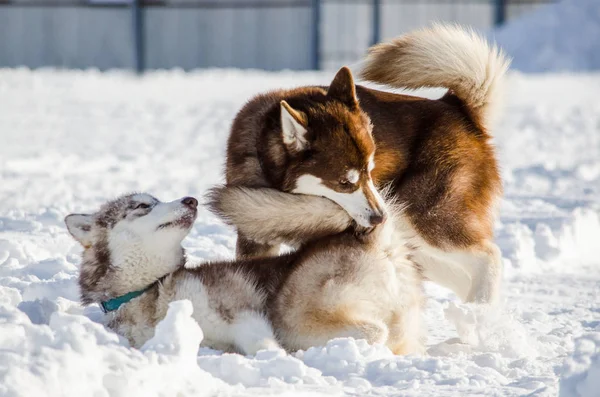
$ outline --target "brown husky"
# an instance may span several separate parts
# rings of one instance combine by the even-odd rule
[[[489,131],[493,109],[498,102],[501,82],[509,63],[502,53],[472,32],[455,27],[436,26],[408,34],[391,42],[373,46],[361,74],[366,80],[402,88],[443,87],[449,89],[444,96],[436,100],[379,91],[355,85],[349,69],[341,68],[328,88],[308,87],[270,92],[253,98],[238,114],[232,126],[227,149],[226,178],[228,186],[271,187],[287,192],[327,197],[338,204],[362,227],[372,227],[385,221],[386,214],[376,187],[389,184],[396,199],[404,208],[404,221],[414,232],[415,259],[428,279],[450,288],[466,301],[495,302],[498,296],[502,270],[501,255],[492,238],[496,204],[501,196],[502,188]],[[238,232],[238,257],[277,255],[281,238],[257,242]],[[265,219],[271,216],[266,208]],[[298,213],[299,229],[302,215]]]

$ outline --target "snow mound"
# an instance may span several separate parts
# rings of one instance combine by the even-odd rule
[[[494,33],[495,40],[513,59],[512,68],[529,73],[541,72],[588,71],[600,69],[600,43],[597,39],[600,35],[600,3],[596,0],[564,0],[555,4],[545,5],[521,17],[509,22]]]
[[[275,387],[282,390],[288,389],[294,385],[307,385],[311,387],[324,387],[336,385],[336,380],[332,378],[323,378],[319,370],[309,367],[299,359],[288,355],[282,350],[270,350],[268,351],[259,351],[255,357],[245,357],[238,354],[217,354],[213,351],[208,352],[207,355],[201,355],[198,359],[198,365],[206,371],[232,385],[241,385],[245,387]]]
[[[198,325],[189,318],[191,304],[178,301],[178,305],[172,306],[167,317],[157,329],[157,335],[146,348],[145,352],[126,347],[126,341],[84,316],[56,313],[51,316],[49,325],[34,325],[23,312],[4,306],[0,307],[0,396],[11,396],[57,395],[77,397],[85,395],[112,396],[146,396],[175,395],[179,393],[188,393],[200,396],[213,394],[216,389],[224,390],[227,386],[191,363],[195,360],[197,344],[190,348],[189,344],[199,342]],[[166,343],[161,339],[172,337],[179,341],[179,345],[188,350],[175,353],[186,356],[189,360],[172,360],[173,349],[164,355]],[[193,322],[188,322],[181,318],[186,316]],[[178,332],[172,333],[172,327],[178,328]],[[190,325],[192,330],[182,329]]]
[[[563,376],[560,383],[560,397],[597,397],[600,392],[600,333],[595,332],[585,335],[579,338],[575,341],[575,352],[564,362],[562,370]]]
[[[596,236],[600,235],[600,214],[595,210],[588,208],[575,208],[559,220],[555,219],[550,222],[543,219],[534,219],[527,222],[508,223],[499,231],[497,239],[505,258],[505,271],[509,277],[519,272],[538,272],[558,267],[563,263],[567,262],[582,268],[596,267],[598,261],[599,249]]]
[[[436,386],[464,386],[468,387],[499,386],[507,384],[507,380],[500,372],[500,367],[494,368],[469,361],[454,362],[451,366],[442,356],[395,356],[386,346],[370,346],[366,341],[342,338],[329,341],[325,347],[314,347],[304,352],[296,353],[307,365],[320,369],[324,375],[333,377],[342,383],[345,388],[351,388],[361,395],[368,393],[375,389],[380,389],[388,387],[398,390],[418,392],[427,387],[434,391]]]
[[[192,303],[188,300],[182,300],[169,303],[168,311],[165,317],[155,328],[155,335],[142,346],[141,350],[147,352],[153,352],[160,354],[171,355],[189,363],[195,363],[198,348],[203,338],[203,334],[201,329],[197,322],[192,318],[193,308]]]
[[[534,346],[535,341],[531,340],[524,327],[515,319],[513,314],[505,312],[501,307],[483,307],[476,305],[451,302],[445,310],[446,319],[455,326],[459,338],[469,351],[482,352],[499,352],[502,357],[515,358],[525,356],[534,356],[538,354]]]

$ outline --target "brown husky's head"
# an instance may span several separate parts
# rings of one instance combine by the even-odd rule
[[[281,101],[281,123],[283,142],[291,158],[284,184],[284,190],[292,192],[326,197],[343,207],[358,224],[365,227],[374,226],[383,222],[386,216],[381,196],[374,187],[370,174],[375,165],[374,160],[375,145],[371,132],[372,127],[368,116],[360,109],[352,76],[350,70],[344,67],[337,74],[331,84],[324,99],[316,101]]]

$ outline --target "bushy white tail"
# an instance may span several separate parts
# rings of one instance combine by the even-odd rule
[[[364,79],[398,88],[418,89],[425,87],[441,87],[450,89],[469,109],[475,121],[484,128],[488,126],[500,101],[502,80],[511,62],[500,49],[490,44],[471,29],[465,29],[455,25],[436,24],[432,27],[412,32],[395,39],[390,42],[376,45],[370,49],[361,73]]]
[[[342,232],[351,225],[352,219],[344,209],[328,199],[316,196],[286,193],[270,188],[224,187],[212,188],[207,196],[209,209],[227,223],[237,228],[238,232],[248,239],[261,243],[285,243],[293,245],[301,244],[313,239]]]

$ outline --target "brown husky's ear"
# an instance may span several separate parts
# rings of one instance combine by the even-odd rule
[[[337,73],[330,85],[327,95],[342,102],[352,109],[356,109],[358,107],[358,103],[355,86],[352,74],[348,67],[342,67]]]
[[[91,231],[93,220],[93,216],[85,214],[70,214],[64,220],[66,225],[69,232],[73,237],[76,240],[85,248],[91,247],[92,242],[91,235]]]
[[[308,141],[306,137],[308,123],[306,114],[300,111],[294,109],[284,100],[280,101],[281,109],[281,125],[284,143],[290,150],[299,151],[306,149],[308,146]]]

